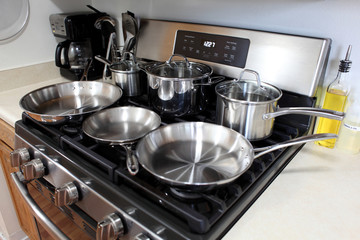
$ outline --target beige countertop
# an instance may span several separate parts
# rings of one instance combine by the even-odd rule
[[[317,146],[313,143],[308,143],[275,180],[227,234],[223,239],[227,240],[242,239],[313,239],[360,239],[360,154],[354,155],[335,149],[329,149]],[[0,117],[13,126],[15,122],[21,118],[22,111],[18,103],[21,97],[30,91],[45,86],[66,81],[57,75],[51,76],[45,76],[41,79],[22,81],[18,79],[12,79],[21,82],[18,86],[12,82],[10,89],[6,89],[0,71]]]

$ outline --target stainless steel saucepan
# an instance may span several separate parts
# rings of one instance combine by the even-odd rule
[[[223,82],[218,84],[215,89],[217,95],[216,118],[216,123],[234,129],[242,134],[251,141],[260,140],[269,137],[272,133],[275,117],[287,114],[297,114],[318,116],[338,120],[342,120],[345,113],[319,108],[301,107],[281,108],[277,106],[278,101],[282,96],[282,91],[275,86],[261,81],[258,73],[252,70],[245,69],[238,79]],[[245,72],[253,73],[256,77],[256,81],[249,79],[241,79]]]
[[[63,83],[48,86],[32,91],[21,98],[19,103],[21,108],[32,118],[40,122],[50,124],[57,124],[65,122],[79,116],[97,111],[105,108],[113,104],[121,98],[122,94],[122,90],[118,87],[108,83],[93,81],[75,81],[71,82]]]
[[[178,188],[186,189],[186,191],[207,191],[219,186],[232,182],[241,175],[251,166],[254,159],[264,154],[277,149],[297,144],[323,139],[336,138],[336,134],[319,134],[302,137],[264,148],[258,149],[254,149],[249,141],[241,134],[229,128],[219,125],[201,122],[185,122],[181,123],[171,124],[159,128],[153,131],[148,134],[138,142],[135,153],[140,164],[149,172],[160,180],[171,186]]]
[[[124,52],[120,61],[112,63],[105,58],[99,55],[95,56],[95,59],[109,66],[110,72],[111,70],[112,81],[118,86],[122,89],[125,96],[138,96],[144,94],[146,91],[147,83],[146,72],[142,71],[136,62],[133,54],[129,52]]]
[[[84,133],[98,142],[101,143],[113,145],[118,145],[124,147],[127,153],[127,167],[130,173],[134,175],[138,172],[139,168],[137,160],[134,157],[132,150],[133,145],[141,138],[151,131],[159,127],[161,123],[161,118],[154,112],[145,108],[128,106],[126,107],[117,107],[104,110],[96,113],[90,116],[83,122],[82,129]]]

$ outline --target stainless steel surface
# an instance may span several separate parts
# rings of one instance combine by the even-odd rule
[[[68,206],[78,201],[79,199],[79,194],[76,186],[74,183],[70,182],[59,188],[56,188],[55,191],[55,201],[54,199],[55,206],[59,207]]]
[[[206,64],[194,62],[189,62],[186,57],[182,56],[183,61],[172,61],[172,58],[176,55],[171,55],[169,59],[165,62],[160,62],[146,66],[147,79],[148,83],[148,94],[149,102],[153,109],[162,115],[172,117],[188,115],[198,113],[206,108],[206,103],[208,98],[209,86],[214,84],[223,79],[219,78],[211,78],[212,68]]]
[[[283,142],[269,146],[260,148],[255,148],[254,150],[255,154],[254,158],[257,158],[268,153],[281,148],[287,147],[298,144],[302,144],[310,142],[328,139],[336,138],[339,137],[335,134],[328,133],[324,133],[322,134],[317,134],[304,136],[293,139]]]
[[[119,238],[120,237],[124,236],[124,226],[121,219],[117,214],[113,213],[104,218],[104,220],[98,223],[97,228],[96,239],[99,240],[114,240]]]
[[[39,158],[35,158],[37,159],[34,159],[21,165],[21,169],[24,176],[24,179],[28,181],[44,176],[45,172],[45,167],[42,162]]]
[[[244,135],[249,141],[260,140],[269,137],[272,133],[275,117],[290,114],[299,114],[324,117],[340,120],[344,117],[344,113],[330,110],[306,107],[306,108],[299,107],[283,108],[284,109],[278,107],[278,101],[282,96],[282,92],[279,88],[267,83],[261,82],[261,91],[259,85],[259,81],[244,79],[237,79],[220,83],[215,88],[217,96],[216,115],[216,123],[233,129]]]
[[[244,136],[229,128],[214,124],[199,122],[185,122],[168,125],[160,128],[150,133],[140,140],[136,148],[136,155],[141,165],[149,172],[162,181],[172,186],[180,188],[184,188],[188,191],[192,190],[194,191],[209,190],[213,188],[233,181],[241,175],[249,168],[256,157],[263,155],[261,152],[254,156],[254,150],[251,144]],[[310,141],[315,141],[322,139],[337,138],[335,134],[308,135],[306,138],[296,139],[267,148],[265,153],[281,148]]]
[[[136,107],[132,107],[120,107],[104,110],[92,115],[83,122],[82,129],[84,133],[98,142],[114,145],[121,145],[127,152],[127,165],[129,172],[133,175],[137,174],[139,169],[137,159],[134,158],[132,151],[132,145],[141,138],[151,131],[159,127],[161,123],[161,118],[154,112],[144,108]]]
[[[29,208],[35,216],[37,220],[41,222],[43,227],[46,228],[47,232],[51,234],[51,236],[55,238],[56,239],[64,240],[69,239],[46,215],[36,203],[32,198],[28,191],[26,187],[22,182],[21,177],[21,173],[19,172],[13,172],[15,173],[11,173],[11,177],[22,197],[24,198],[26,202],[29,206]]]
[[[275,112],[268,113],[263,115],[263,119],[268,119],[284,115],[291,114],[296,114],[309,115],[328,118],[331,119],[342,121],[345,116],[344,112],[335,111],[331,110],[318,108],[300,107],[296,107],[282,108],[278,107]]]
[[[20,107],[29,115],[34,119],[40,122],[49,123],[57,123],[67,121],[73,117],[97,111],[107,107],[119,100],[122,95],[122,90],[116,86],[108,83],[92,81],[86,81],[82,82],[77,81],[52,85],[32,91],[20,99]]]
[[[147,82],[146,75],[140,68],[136,62],[134,57],[132,53],[128,52],[124,52],[121,61],[111,64],[109,68],[112,74],[112,80],[122,89],[125,96],[138,96],[144,94],[146,91]]]
[[[250,47],[246,64],[246,68],[253,69],[259,72],[262,76],[266,76],[265,82],[275,85],[281,89],[290,91],[309,96],[314,96],[318,86],[322,83],[326,68],[327,60],[330,48],[331,39],[291,35],[236,28],[217,26],[156,20],[142,19],[137,48],[137,57],[147,59],[158,61],[163,61],[167,60],[169,54],[173,52],[175,38],[177,30],[185,30],[246,38],[251,40]],[[234,78],[238,77],[242,69],[235,67],[209,62],[196,60],[210,65],[216,73]]]
[[[123,239],[132,239],[136,236],[144,232],[152,239],[164,239],[165,235],[169,239],[181,239],[184,235],[178,231],[173,231],[163,226],[159,220],[162,213],[152,207],[143,208],[143,202],[139,199],[135,199],[128,196],[128,188],[117,187],[95,174],[86,167],[81,165],[78,165],[61,151],[57,151],[45,142],[43,142],[35,136],[27,136],[27,140],[16,134],[15,141],[15,149],[22,148],[27,148],[30,152],[39,157],[47,169],[47,174],[42,178],[55,188],[59,188],[70,182],[76,182],[78,185],[79,194],[82,195],[82,199],[74,204],[96,222],[100,222],[108,215],[116,212],[121,217],[126,228],[126,233]],[[42,210],[31,205],[31,209],[37,212]],[[45,146],[46,151],[39,151],[38,146]],[[163,232],[158,232],[153,229],[163,228]],[[49,225],[46,220],[44,225]],[[45,214],[40,217],[47,217]],[[57,229],[51,226],[50,229]],[[21,184],[25,190],[27,188]],[[31,145],[28,141],[32,142]]]
[[[149,132],[160,126],[161,122],[161,118],[154,112],[144,108],[127,106],[129,107],[117,107],[104,110],[94,114],[89,117],[83,122],[82,129],[85,134],[99,142],[103,143],[112,144],[132,143],[138,140],[144,136]]]
[[[24,163],[30,161],[30,156],[29,151],[25,148],[19,148],[21,149],[17,149],[12,152],[11,152],[10,156],[11,166],[14,167],[19,167]]]
[[[240,134],[228,128],[214,124],[198,122],[186,122],[182,123],[171,124],[157,129],[147,135],[138,142],[136,149],[136,155],[141,165],[152,174],[161,180],[172,186],[180,187],[195,190],[208,190],[214,187],[231,182],[238,177],[250,167],[252,163],[253,153],[252,147],[249,141]]]

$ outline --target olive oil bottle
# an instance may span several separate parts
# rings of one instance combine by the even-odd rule
[[[345,59],[340,61],[339,69],[336,77],[334,81],[330,83],[327,88],[322,108],[327,109],[343,112],[347,101],[347,97],[349,93],[349,85],[347,81],[352,62],[350,60],[349,61],[352,47],[351,44],[348,48]],[[337,120],[330,119],[324,118],[319,118],[317,133],[331,133],[338,134],[341,125],[341,121]],[[316,144],[330,148],[334,148],[336,139],[330,139],[328,140],[316,141]]]

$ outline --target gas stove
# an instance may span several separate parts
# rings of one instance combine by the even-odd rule
[[[66,218],[75,223],[84,238],[96,239],[112,239],[116,236],[127,239],[220,239],[252,205],[256,200],[301,149],[303,145],[290,147],[272,152],[255,159],[251,167],[236,180],[224,186],[203,192],[195,192],[173,188],[161,182],[143,168],[134,176],[128,173],[126,166],[126,151],[120,146],[111,146],[98,143],[84,134],[81,129],[82,119],[60,125],[45,125],[34,120],[25,113],[15,126],[16,136],[15,148],[29,153],[31,159],[39,159],[43,165],[42,174],[26,182],[33,198],[39,193],[59,210]],[[278,103],[282,107],[300,106],[309,107],[316,106],[316,87],[319,83],[326,64],[326,59],[329,49],[329,40],[214,26],[151,20],[143,20],[136,54],[142,60],[164,61],[173,53],[181,53],[211,65],[215,73],[230,78],[237,77],[240,68],[247,67],[255,68],[269,76],[269,81],[278,85],[285,93]],[[254,147],[263,147],[312,133],[314,122],[313,117],[288,115],[276,118],[273,134],[265,140],[251,142]],[[162,118],[162,125],[186,121],[197,121],[215,123],[216,105],[215,97],[210,97],[207,108],[199,114],[189,116],[172,118]],[[151,109],[146,94],[138,97],[123,97],[111,107],[124,106],[136,106]],[[47,231],[58,238],[74,238],[74,230],[69,231],[62,227],[54,217]],[[194,52],[190,53],[189,41],[198,42],[207,46],[223,43],[225,52],[217,52],[222,58],[214,58],[214,49],[205,50],[193,48]],[[289,59],[276,62],[271,60],[277,56],[271,54],[293,51],[306,47],[312,52],[301,55],[289,54]],[[305,58],[307,62],[298,77],[299,70],[291,71],[296,66],[301,67]],[[305,79],[299,88],[293,86],[300,78]],[[19,183],[21,174],[14,174],[13,178]],[[281,65],[281,70],[273,71],[276,64]],[[227,53],[228,46],[239,46]],[[289,75],[294,74],[289,85]],[[41,223],[46,222],[39,217]],[[319,51],[314,55],[314,49]],[[242,52],[238,57],[237,52]],[[245,47],[246,53],[242,51]]]

